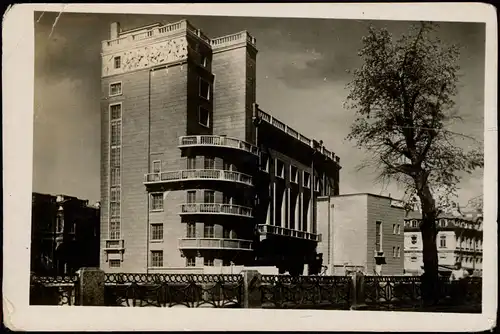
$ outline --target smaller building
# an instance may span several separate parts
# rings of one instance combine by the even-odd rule
[[[455,263],[461,262],[463,267],[468,270],[470,274],[481,275],[482,271],[483,249],[482,214],[474,212],[472,213],[458,213],[454,215],[443,215],[438,217],[437,225],[438,231],[437,237],[438,263],[441,274],[446,275],[450,273]],[[405,273],[419,275],[423,273],[423,256],[422,251],[423,247],[420,226],[421,216],[419,212],[414,212],[405,218],[405,241],[404,245],[405,249]]]
[[[55,195],[32,193],[32,222],[31,245],[31,271],[36,274],[45,275],[55,275],[70,274],[82,267],[99,267],[99,234],[100,210],[99,205],[89,206],[88,201],[65,195]]]
[[[328,275],[342,275],[350,271],[362,271],[368,275],[402,275],[404,270],[404,235],[403,226],[405,211],[398,201],[388,197],[365,193],[318,198],[317,208],[318,226],[318,233],[323,236],[318,245],[317,253],[322,257],[322,265]]]

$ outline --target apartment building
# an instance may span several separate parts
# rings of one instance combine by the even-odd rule
[[[99,217],[99,206],[89,206],[88,200],[82,200],[75,197],[63,195],[53,195],[37,193],[32,193],[32,221],[31,244],[31,271],[39,275],[50,274],[70,274],[82,267],[97,267],[99,263],[99,245],[100,240]]]
[[[323,197],[318,197],[318,203],[317,216],[318,232],[323,236],[318,245],[317,251],[321,256],[328,275],[342,275],[350,271],[361,271],[368,275],[402,275],[404,267],[404,223],[405,211],[400,202],[388,197],[365,193]]]
[[[439,217],[437,223],[438,231],[436,243],[437,243],[439,271],[445,275],[449,273],[456,262],[461,262],[463,267],[468,270],[471,274],[480,274],[482,270],[483,237],[482,226],[483,219],[482,214],[475,212],[471,212],[452,215],[443,215]],[[405,229],[405,240],[404,244],[405,250],[405,273],[419,275],[423,273],[422,238],[419,226],[421,219],[421,215],[417,212],[404,219]]]
[[[260,109],[256,102],[256,67],[257,51],[255,38],[245,31],[217,38],[210,38],[185,20],[165,25],[155,24],[124,31],[117,22],[110,25],[110,39],[102,42],[102,89],[101,112],[102,116],[101,195],[101,269],[111,272],[199,272],[205,267],[248,266],[276,266],[282,271],[302,273],[307,264],[316,259],[316,248],[320,237],[316,223],[316,200],[318,196],[337,195],[339,190],[339,158],[323,146],[322,142],[310,139]]]

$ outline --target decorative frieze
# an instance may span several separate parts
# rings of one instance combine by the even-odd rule
[[[138,48],[127,50],[104,56],[102,62],[102,77],[125,73],[130,71],[147,68],[154,66],[163,65],[180,61],[187,59],[188,51],[188,45],[186,37],[182,37]]]

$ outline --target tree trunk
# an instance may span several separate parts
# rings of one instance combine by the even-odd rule
[[[420,183],[419,181],[417,192],[421,202],[422,218],[420,227],[423,245],[423,253],[424,273],[422,277],[422,297],[424,306],[435,305],[439,299],[439,286],[437,244],[436,242],[437,236],[437,230],[436,225],[437,211],[434,199],[427,183],[426,182]]]

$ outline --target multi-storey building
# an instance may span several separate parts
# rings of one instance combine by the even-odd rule
[[[82,200],[75,197],[60,195],[55,196],[46,194],[32,193],[32,221],[31,244],[31,271],[38,274],[67,274],[75,271],[82,267],[97,267],[99,263],[99,253],[100,231],[99,226],[100,216],[98,206],[89,206],[87,200]]]
[[[318,252],[322,258],[327,274],[344,274],[348,271],[362,271],[369,275],[403,275],[404,262],[404,241],[403,220],[405,216],[405,212],[399,202],[391,198],[372,194],[360,193],[326,197],[319,197],[318,202],[318,232],[322,234],[322,239],[318,246]]]
[[[302,268],[316,257],[316,246],[319,239],[316,223],[316,197],[320,195],[337,195],[339,187],[339,158],[323,147],[322,143],[308,138],[261,110],[256,103],[256,40],[245,31],[212,40],[185,20],[166,25],[155,24],[124,32],[116,22],[111,25],[110,39],[102,42],[102,93],[101,236],[101,267],[107,271],[142,272],[188,271],[210,266],[276,266],[283,270],[302,274]]]
[[[471,274],[475,273],[480,274],[482,270],[483,237],[482,224],[483,219],[481,214],[475,212],[453,215],[443,215],[439,217],[437,223],[438,231],[436,243],[437,243],[439,269],[444,274],[449,273],[455,263],[461,262],[463,267],[468,270]],[[421,234],[419,226],[421,219],[419,212],[415,212],[405,219],[405,272],[409,274],[414,274],[418,275],[423,273],[423,260],[422,253],[423,247]]]

